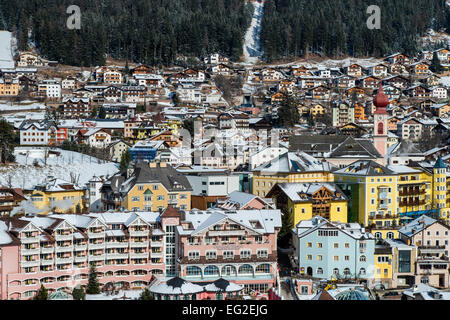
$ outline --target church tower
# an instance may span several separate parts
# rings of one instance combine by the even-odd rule
[[[387,125],[388,115],[386,108],[389,104],[389,99],[383,91],[381,83],[379,90],[373,101],[377,111],[374,112],[374,126],[373,137],[374,145],[378,152],[384,157],[386,156],[387,150],[388,129]]]
[[[438,212],[436,218],[440,217],[449,219],[445,211],[446,205],[446,195],[447,191],[446,180],[446,165],[440,156],[433,167],[433,181],[432,188],[433,186],[432,194],[433,194],[432,198],[433,206]]]

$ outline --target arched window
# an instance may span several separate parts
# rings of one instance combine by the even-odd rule
[[[270,273],[270,265],[268,264],[260,264],[262,265],[258,265],[255,270],[255,273]]]
[[[366,256],[362,255],[361,254],[359,261],[362,262],[366,262]]]
[[[186,275],[189,276],[201,276],[202,274],[201,268],[200,268],[196,266],[188,266],[186,269]]]
[[[387,238],[390,239],[394,239],[394,233],[392,232],[388,232],[387,234]]]
[[[333,270],[333,274],[336,275],[340,274],[339,273],[339,269],[338,268],[334,268]]]
[[[226,265],[222,267],[222,276],[236,276],[237,272],[235,267],[231,265]]]
[[[345,268],[344,271],[344,275],[348,276],[349,274],[350,276],[350,269],[349,268]]]
[[[384,126],[382,122],[378,123],[378,133],[379,135],[383,135],[384,133]]]
[[[380,239],[382,238],[382,236],[381,232],[376,232],[375,234],[375,238]]]
[[[323,269],[319,267],[320,268],[318,268],[316,273],[319,274],[323,274]]]
[[[245,265],[240,266],[238,270],[238,274],[253,274],[253,268],[252,266],[248,264],[243,264]]]
[[[204,270],[204,275],[207,276],[214,276],[219,275],[219,270],[217,266],[211,265],[212,266],[207,266]]]
[[[361,275],[365,275],[366,273],[366,272],[365,268],[360,268],[359,273]]]

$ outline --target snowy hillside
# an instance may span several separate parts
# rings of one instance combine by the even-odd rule
[[[49,176],[69,181],[74,177],[80,185],[86,184],[94,175],[99,176],[114,175],[118,170],[118,165],[114,163],[105,161],[79,153],[75,152],[58,149],[51,149],[60,153],[59,157],[51,153],[47,159],[47,165],[45,167],[44,148],[37,148],[19,147],[15,149],[15,153],[17,164],[10,165],[7,167],[0,167],[0,185],[4,185],[8,186],[11,180],[12,187],[23,188],[31,188],[35,185],[44,181]],[[38,166],[33,164],[37,162]]]
[[[251,24],[247,31],[245,35],[244,47],[243,49],[244,53],[245,63],[255,64],[258,60],[263,54],[260,38],[261,26],[263,16],[264,12],[264,2],[253,2],[254,9],[254,13],[252,19]]]
[[[14,68],[15,66],[13,58],[12,50],[13,38],[11,32],[5,31],[0,31],[0,68]]]

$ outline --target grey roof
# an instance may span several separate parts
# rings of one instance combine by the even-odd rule
[[[331,171],[331,165],[327,162],[319,160],[308,154],[304,152],[287,152],[272,160],[254,169],[254,171],[260,171],[261,173],[268,172],[283,172],[287,173],[306,172],[327,172]]]
[[[330,191],[332,194],[333,201],[344,201],[348,199],[337,185],[333,183],[280,183],[276,185],[288,196],[291,201],[296,202],[309,202],[313,201],[312,195],[323,187]]]
[[[412,237],[413,236],[417,233],[425,229],[429,226],[438,221],[426,215],[422,215],[401,228],[398,231],[408,237]]]
[[[289,151],[302,151],[311,154],[321,153],[326,157],[353,157],[355,156],[373,158],[380,158],[382,157],[374,146],[371,140],[362,138],[356,138],[345,136],[303,135],[297,135],[295,136],[291,136],[289,140]]]
[[[366,176],[376,176],[391,175],[395,175],[395,172],[371,160],[359,160],[341,169],[334,172],[340,174],[346,174]]]

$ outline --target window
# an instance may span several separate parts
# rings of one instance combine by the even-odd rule
[[[322,261],[323,260],[323,256],[321,255],[317,255],[317,259],[318,261]]]
[[[311,242],[307,242],[307,247],[310,248],[312,247],[312,243]]]
[[[349,243],[345,243],[344,247],[346,248],[350,248],[350,244]]]
[[[323,269],[319,267],[318,269],[317,267],[317,272],[315,273],[319,274],[323,274]]]
[[[251,256],[251,251],[249,250],[241,250],[240,253],[240,258],[243,259],[249,259]]]
[[[189,251],[188,255],[188,259],[191,260],[198,260],[200,259],[200,255],[199,251]]]
[[[339,261],[339,256],[334,256],[334,261]]]
[[[233,259],[234,257],[234,252],[232,251],[223,251],[223,259]]]
[[[186,269],[186,275],[189,276],[201,276],[201,272],[202,273],[200,268],[195,266],[188,266]]]
[[[260,258],[267,258],[268,256],[268,251],[266,250],[258,250],[257,253],[257,257]]]
[[[317,247],[320,248],[322,248],[323,244],[319,242],[318,244],[317,242]]]
[[[366,262],[366,257],[363,255],[361,255],[359,261],[362,262]]]
[[[350,260],[350,256],[349,255],[345,255],[344,258],[345,261],[349,261]]]
[[[335,248],[339,248],[339,243],[334,243],[333,247]]]
[[[270,273],[270,265],[268,264],[260,264],[262,265],[258,265],[255,270],[255,273]]]
[[[204,275],[207,276],[218,276],[219,274],[219,270],[217,266],[207,266],[204,270]]]
[[[307,255],[306,260],[312,260],[312,255]]]
[[[217,257],[217,252],[215,251],[206,251],[205,255],[206,257],[206,259],[216,259]]]

